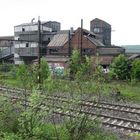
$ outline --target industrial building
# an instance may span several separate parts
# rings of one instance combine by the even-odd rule
[[[14,57],[15,64],[20,64],[24,62],[26,63],[30,63],[30,62],[38,57],[39,52],[40,52],[40,56],[45,56],[47,51],[47,46],[50,41],[52,38],[56,33],[56,32],[60,30],[60,23],[56,22],[41,22],[40,29],[40,35],[39,32],[39,27],[38,22],[32,22],[30,23],[29,23],[18,25],[14,27],[14,39],[17,40],[14,45],[15,50]],[[39,49],[38,49],[38,45],[40,45],[40,51]],[[39,36],[41,40],[40,39],[40,44],[39,43]],[[50,27],[47,26],[52,26]]]
[[[8,62],[13,63],[14,61],[14,43],[13,39],[14,41],[14,36],[4,36],[0,37],[0,62]]]
[[[0,55],[0,60],[10,59],[9,58],[9,56],[14,58],[13,59],[14,64],[28,63],[26,64],[31,63],[39,57],[45,56],[45,57],[49,64],[55,66],[59,66],[60,64],[65,66],[69,60],[70,57],[73,49],[77,49],[80,51],[81,55],[86,55],[91,56],[94,60],[98,57],[101,65],[106,66],[110,65],[114,57],[118,56],[119,54],[123,54],[125,53],[125,49],[120,47],[115,46],[111,46],[111,25],[102,20],[96,18],[90,22],[90,31],[87,30],[82,28],[78,28],[75,30],[61,30],[61,25],[60,23],[55,21],[41,22],[39,27],[39,22],[33,22],[33,20],[29,23],[21,24],[14,27],[14,36],[11,38],[5,40],[5,42],[12,44],[6,48],[6,44],[4,45],[4,38],[1,38],[0,43],[2,45],[5,46],[5,50],[1,48]]]
[[[77,49],[81,52],[81,55],[84,55],[91,56],[93,59],[94,60],[98,57],[100,64],[105,67],[110,65],[112,62],[114,57],[118,56],[119,54],[123,54],[125,53],[125,49],[121,47],[115,46],[105,46],[100,40],[96,39],[96,34],[85,29],[78,28],[78,29],[74,31],[70,34],[69,31],[61,31],[56,34],[53,38],[48,45],[47,54],[46,58],[49,64],[50,63],[54,66],[59,66],[58,58],[59,60],[61,56],[62,57],[68,58],[71,55],[72,51],[72,50]],[[64,61],[63,65],[65,66],[67,61],[67,59],[63,59]],[[62,65],[62,60],[60,63],[61,67]]]
[[[91,21],[90,22],[90,31],[96,34],[96,39],[100,40],[105,46],[111,46],[111,25],[108,23],[100,19],[96,18]]]
[[[52,29],[52,32],[59,32],[61,29],[61,24],[59,22],[53,21],[49,21],[45,23],[46,26]]]

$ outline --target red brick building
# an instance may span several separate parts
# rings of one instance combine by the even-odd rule
[[[47,52],[47,58],[48,62],[51,62],[51,59],[53,59],[54,64],[56,60],[57,64],[58,62],[57,58],[65,57],[68,58],[71,54],[73,49],[77,49],[80,50],[81,54],[84,55],[90,55],[95,60],[97,57],[97,53],[100,64],[105,66],[109,65],[112,61],[114,57],[122,53],[124,53],[125,50],[123,48],[114,46],[107,47],[98,40],[96,38],[96,34],[84,29],[78,28],[78,29],[71,33],[68,32],[70,31],[62,31],[55,35],[54,37],[48,45]],[[65,61],[64,63],[66,63]]]
[[[47,54],[50,55],[54,55],[69,56],[69,53],[71,53],[73,49],[77,49],[81,50],[82,47],[82,54],[85,55],[94,55],[96,54],[96,50],[97,46],[104,46],[101,42],[96,39],[96,35],[91,32],[90,32],[84,29],[82,31],[79,27],[77,30],[69,35],[69,31],[62,31],[56,35],[54,37],[50,43],[48,45],[48,50]],[[81,31],[82,32],[82,36],[81,33]]]

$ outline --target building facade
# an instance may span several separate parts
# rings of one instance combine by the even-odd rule
[[[32,22],[30,23],[18,25],[14,27],[14,39],[17,40],[14,45],[15,49],[14,58],[15,64],[20,64],[24,62],[26,63],[30,63],[30,62],[38,57],[40,51],[40,57],[46,55],[47,47],[48,44],[52,38],[54,36],[55,32],[52,32],[52,28],[50,28],[47,26],[47,22],[41,22],[40,27],[40,35],[39,32],[39,27],[38,22]],[[39,47],[39,35],[40,37],[40,49],[39,51],[38,45]]]
[[[52,29],[52,32],[59,32],[61,29],[61,24],[59,22],[53,21],[47,21],[49,22],[44,22],[46,23],[42,24]]]
[[[99,59],[100,64],[105,67],[111,64],[112,60],[117,56],[120,54],[124,54],[125,53],[125,49],[115,46],[105,46],[103,43],[96,39],[96,35],[93,33],[89,31],[84,29],[79,28],[76,30],[69,36],[69,32],[68,31],[64,31],[56,34],[48,45],[48,49],[47,56],[48,63],[52,61],[51,60],[50,58],[54,58],[53,59],[54,64],[56,60],[57,63],[59,61],[55,58],[62,56],[60,57],[64,57],[68,58],[71,55],[72,51],[72,50],[77,49],[81,52],[81,55],[84,55],[91,56],[95,61],[92,62],[96,62],[96,59]]]
[[[51,41],[48,45],[48,50],[47,54],[50,55],[58,55],[67,56],[71,55],[72,51],[72,50],[76,49],[81,50],[82,55],[92,55],[96,53],[96,46],[105,46],[102,43],[95,38],[95,34],[90,32],[89,31],[84,29],[79,28],[69,35],[69,31],[62,31],[55,35]]]
[[[96,39],[100,40],[105,46],[111,46],[111,25],[104,21],[100,19],[96,18],[91,21],[90,22],[90,31],[96,34]]]

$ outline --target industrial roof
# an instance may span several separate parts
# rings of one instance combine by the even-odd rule
[[[14,36],[0,36],[0,40],[13,40],[14,38]]]
[[[48,45],[49,48],[50,46],[53,47],[59,47],[64,46],[64,45],[68,40],[68,31],[66,30],[62,31],[61,30],[58,34],[54,35],[53,39],[51,41]]]
[[[38,25],[38,22],[30,22],[28,23],[23,23],[19,25],[17,25],[14,27],[23,26],[36,25]],[[41,21],[41,24],[43,24],[47,23],[47,21]]]
[[[64,30],[62,31],[61,31],[57,34],[56,34],[48,45],[48,47],[60,47],[65,45],[65,44],[68,40],[68,35],[69,31],[68,30]],[[85,35],[91,42],[97,46],[104,46],[104,44],[100,42],[100,41],[95,38],[95,34],[91,32],[87,31],[89,30],[83,29],[83,32],[87,34]],[[76,31],[79,29],[80,29],[79,27]]]
[[[95,38],[96,34],[92,32],[87,30],[88,29],[83,29],[83,32],[93,36],[94,36]]]
[[[13,27],[23,26],[36,25],[38,25],[38,22],[31,22],[27,23],[23,23],[15,26]],[[54,21],[41,21],[41,23],[42,25],[48,23],[52,22],[55,23],[59,23],[60,25],[60,22]]]
[[[105,45],[98,40],[92,37],[88,36],[87,37],[88,39],[97,46],[103,46]]]
[[[98,23],[98,26],[102,26],[105,25],[109,27],[110,29],[111,27],[111,25],[105,21],[98,18],[96,18],[90,21],[90,22],[94,23],[92,22],[97,23]]]

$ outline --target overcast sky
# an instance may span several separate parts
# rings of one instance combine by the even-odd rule
[[[11,35],[15,34],[14,33],[14,26],[23,23],[31,22],[31,19],[34,18],[38,21],[38,16],[40,16],[41,21],[49,21],[49,20],[61,22],[61,29],[70,29],[70,27],[74,27],[74,29],[78,29],[76,28],[80,26],[81,17],[83,19],[84,25],[83,23],[84,28],[89,30],[90,28],[90,21],[95,18],[99,18],[107,22],[112,25],[112,44],[118,45],[133,44],[140,44],[140,15],[139,17],[140,11],[140,0],[0,0],[0,36]]]

